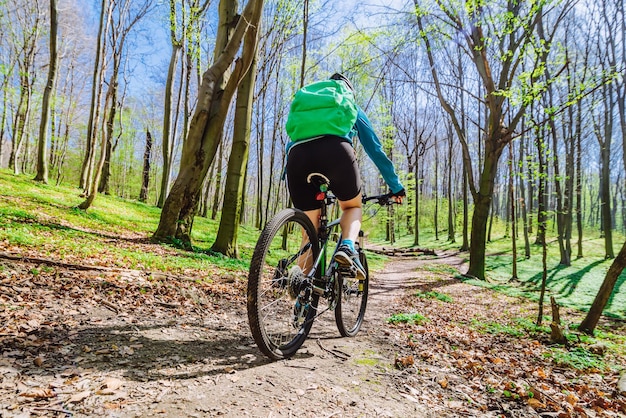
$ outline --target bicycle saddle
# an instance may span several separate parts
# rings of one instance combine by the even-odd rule
[[[314,186],[319,187],[324,184],[328,187],[330,186],[330,181],[327,177],[320,173],[310,173],[307,177],[307,183],[313,184]]]

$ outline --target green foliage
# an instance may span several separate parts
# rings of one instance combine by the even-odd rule
[[[448,295],[435,291],[430,291],[428,292],[420,292],[416,293],[416,296],[420,298],[429,299],[434,299],[442,301],[443,302],[450,303],[454,300]]]
[[[514,325],[501,324],[497,322],[489,322],[483,323],[474,318],[471,322],[471,327],[476,330],[480,332],[491,334],[505,334],[510,335],[516,337],[521,337],[526,334],[521,328]]]
[[[421,267],[420,270],[430,272],[439,275],[449,276],[453,276],[457,274],[458,270],[450,265],[437,263],[433,263],[431,264],[427,264]]]
[[[405,313],[397,313],[399,314],[394,314],[386,320],[387,323],[394,324],[404,323],[409,324],[414,324],[419,325],[427,321],[427,318],[422,315],[418,313],[411,313],[413,314]]]
[[[549,349],[549,351],[545,353],[545,357],[550,358],[555,364],[568,366],[578,370],[595,369],[603,370],[607,368],[607,364],[597,355],[593,354],[583,347],[576,347],[570,350],[563,348],[556,348],[554,347]]]
[[[555,296],[559,305],[585,311],[589,309],[612,261],[604,258],[604,239],[598,236],[597,230],[587,230],[583,232],[584,244],[584,258],[577,258],[573,255],[570,266],[559,265],[560,255],[557,240],[549,240],[547,264],[548,272],[547,285],[548,293],[545,300],[549,301],[549,295]],[[503,236],[504,222],[495,220],[491,241],[487,243],[486,271],[487,281],[469,279],[465,282],[499,291],[511,296],[526,298],[539,301],[542,273],[541,246],[531,244],[531,257],[527,259],[523,257],[523,241],[518,239],[517,280],[511,281],[512,266],[511,247],[511,238]],[[603,313],[608,316],[625,319],[626,317],[626,272],[619,277],[612,295]],[[614,242],[623,242],[624,238],[615,233]],[[573,238],[571,247],[576,248],[577,243]],[[548,231],[553,228],[549,224]]]
[[[527,332],[531,334],[548,334],[551,332],[550,327],[545,325],[539,326],[537,325],[534,319],[526,318],[517,318],[513,321]]]
[[[372,252],[366,250],[365,254],[366,254],[368,266],[370,271],[383,270],[385,263],[389,261],[389,257],[379,254]]]

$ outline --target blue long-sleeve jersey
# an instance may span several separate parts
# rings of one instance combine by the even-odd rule
[[[358,107],[357,119],[353,128],[344,138],[352,144],[355,137],[358,136],[359,140],[368,156],[374,163],[392,192],[396,193],[404,188],[396,173],[392,163],[383,150],[380,140],[374,131],[368,118],[362,109]],[[316,137],[294,142],[287,142],[287,155],[292,146],[314,140],[320,137]]]

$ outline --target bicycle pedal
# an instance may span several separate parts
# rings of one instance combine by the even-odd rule
[[[339,271],[346,277],[356,277],[357,273],[357,268],[353,265],[347,266],[343,266],[339,265]]]

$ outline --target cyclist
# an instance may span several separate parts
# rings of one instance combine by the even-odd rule
[[[337,134],[337,130],[333,128],[334,134],[321,133],[312,137],[295,139],[294,129],[303,127],[294,125],[309,123],[324,126],[315,116],[311,117],[293,116],[297,112],[294,108],[295,98],[292,104],[287,124],[287,131],[292,141],[287,144],[287,157],[286,172],[289,191],[294,207],[303,211],[318,229],[321,203],[316,198],[320,186],[308,182],[307,179],[311,173],[320,173],[329,180],[329,186],[338,200],[342,211],[340,222],[342,233],[342,240],[334,259],[342,266],[355,267],[357,278],[362,281],[365,277],[365,271],[360,262],[354,245],[361,227],[362,209],[361,180],[355,152],[353,146],[354,137],[358,137],[366,153],[374,163],[391,191],[389,195],[401,204],[406,192],[396,173],[392,163],[383,151],[381,143],[363,110],[354,103],[352,83],[343,74],[335,73],[330,78],[344,91],[346,97],[340,97],[339,102],[348,103],[348,107],[353,103],[356,119],[351,128],[346,129],[345,134]],[[308,132],[315,132],[317,126]]]

